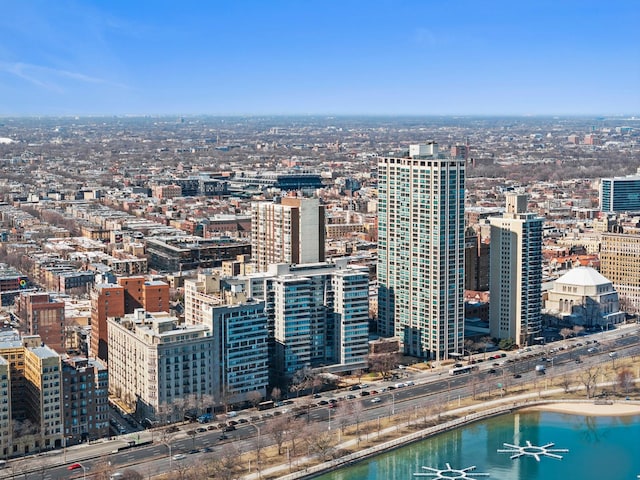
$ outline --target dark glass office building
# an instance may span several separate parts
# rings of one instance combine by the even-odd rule
[[[617,212],[640,211],[640,175],[623,177],[607,178],[601,179],[600,192],[600,207],[602,212]]]

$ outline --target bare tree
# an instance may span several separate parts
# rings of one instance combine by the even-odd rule
[[[298,419],[294,419],[289,422],[289,426],[286,432],[286,436],[287,440],[291,443],[291,451],[295,457],[298,453],[299,439],[306,437],[307,423]]]
[[[587,397],[587,398],[591,398],[593,396],[593,392],[596,386],[597,382],[597,376],[601,374],[601,371],[599,367],[590,367],[580,372],[579,376],[580,382],[584,385]]]
[[[137,471],[130,468],[126,468],[122,473],[123,474],[121,478],[121,480],[143,480],[143,475]]]
[[[633,386],[634,382],[633,374],[630,370],[625,368],[620,370],[617,375],[617,382],[620,387],[624,392],[627,395]]]
[[[315,424],[311,429],[310,434],[306,436],[310,451],[315,453],[319,457],[321,461],[326,461],[330,456],[334,449],[334,443],[331,431],[324,429],[321,424]]]
[[[467,340],[464,340],[464,349],[467,353],[468,357],[467,358],[469,363],[471,361],[471,357],[472,351],[476,349],[476,344],[473,340],[469,339],[465,339]]]
[[[312,381],[314,374],[310,367],[305,367],[295,372],[291,380],[291,385],[290,387],[291,391],[295,391],[299,396],[299,392],[311,387]]]
[[[350,424],[351,416],[351,408],[349,403],[345,402],[339,402],[336,407],[334,411],[334,416],[335,422],[339,427],[342,435],[344,435],[346,427]]]
[[[390,378],[392,370],[398,365],[399,357],[397,351],[392,353],[386,353],[369,355],[369,370],[380,374],[385,379]]]
[[[361,439],[360,436],[361,435],[360,426],[362,420],[362,416],[364,412],[364,405],[360,402],[353,402],[347,405],[347,409],[349,417],[356,425],[356,432],[357,442],[359,443]]]
[[[573,333],[576,337],[580,335],[585,329],[583,326],[579,325],[574,325],[572,331],[573,329]]]
[[[263,398],[262,394],[258,391],[254,390],[247,393],[247,401],[249,401],[253,407],[255,407],[261,402]]]
[[[486,360],[486,354],[487,350],[493,343],[493,339],[489,336],[486,336],[482,337],[479,343],[480,344],[483,351],[483,359]]]
[[[231,444],[225,444],[225,445],[219,455],[211,462],[207,465],[208,471],[212,472],[214,478],[222,480],[238,480],[241,476],[242,467],[238,461],[240,454],[236,447]]]
[[[278,455],[282,455],[282,446],[286,438],[286,433],[288,428],[290,428],[290,417],[282,415],[283,416],[275,417],[267,422],[263,428],[265,435],[270,435],[273,439],[277,446],[278,450]]]
[[[191,471],[192,464],[184,460],[183,460],[173,462],[173,470],[177,473],[177,477],[181,480],[188,480],[189,474],[190,469]]]
[[[209,394],[203,394],[200,398],[201,403],[203,411],[206,412],[211,412],[213,417],[213,415],[215,404],[215,399],[213,395]]]
[[[568,374],[564,374],[561,378],[560,380],[560,384],[563,388],[564,389],[564,393],[569,393],[571,385],[571,378]]]
[[[567,337],[571,336],[574,332],[572,329],[566,328],[562,328],[559,333],[565,341]]]
[[[275,402],[279,401],[282,397],[282,393],[280,388],[276,387],[274,387],[271,392],[271,399],[275,401]]]

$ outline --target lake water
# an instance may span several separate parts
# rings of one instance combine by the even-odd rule
[[[436,479],[553,480],[636,480],[640,474],[640,416],[610,417],[594,417],[545,412],[531,412],[506,415],[469,425],[376,457],[353,466],[318,477],[323,480],[383,480]],[[498,449],[507,449],[504,443],[525,447],[528,440],[534,447],[555,443],[548,449],[569,449],[568,453],[547,451],[553,455],[560,455],[562,459],[541,455],[539,463],[531,454],[510,460],[511,453],[499,453]],[[475,470],[468,469],[475,466]]]

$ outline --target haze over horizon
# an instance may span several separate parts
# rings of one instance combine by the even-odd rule
[[[5,34],[0,50],[0,116],[43,115],[407,115],[632,115],[640,113],[640,6],[635,0],[605,2],[568,0],[527,2],[461,0],[456,2],[404,1],[257,1],[221,2],[121,1],[36,0],[3,4],[0,27]]]

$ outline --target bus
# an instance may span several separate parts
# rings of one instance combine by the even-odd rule
[[[463,374],[472,373],[470,372],[478,370],[478,366],[474,365],[467,365],[469,366],[465,366],[453,368],[449,370],[449,374],[452,376]]]
[[[265,401],[261,402],[257,405],[257,409],[261,411],[264,410],[270,409],[275,407],[275,405],[274,401],[270,400],[271,401]]]

